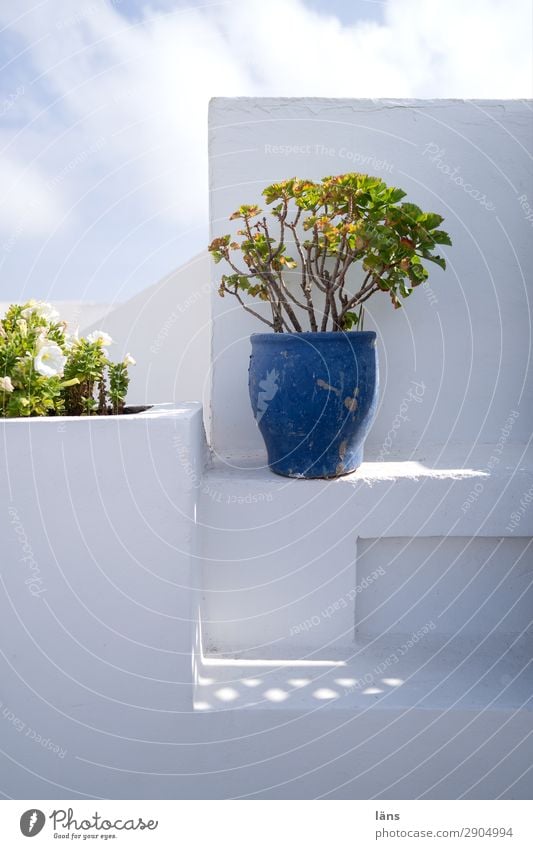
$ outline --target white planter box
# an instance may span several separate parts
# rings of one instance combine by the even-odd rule
[[[149,713],[191,704],[192,603],[191,548],[196,499],[205,446],[200,403],[155,406],[145,412],[114,417],[68,417],[0,420],[0,531],[1,535],[0,640],[7,664],[3,677],[13,683],[3,692],[4,705],[43,736],[57,737],[56,720],[63,720],[62,744],[76,727],[65,723],[65,716],[111,730],[120,727],[122,733],[142,736]],[[25,736],[8,735],[8,744],[22,745]],[[17,696],[20,681],[26,685]],[[54,707],[49,716],[46,704]]]

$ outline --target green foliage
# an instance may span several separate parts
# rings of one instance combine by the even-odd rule
[[[326,330],[330,321],[331,329],[340,331],[362,326],[362,307],[368,298],[380,291],[386,292],[395,308],[429,277],[423,261],[432,262],[445,270],[446,260],[435,251],[438,245],[452,245],[449,235],[439,228],[443,220],[440,214],[422,211],[415,203],[403,202],[405,191],[388,186],[379,178],[355,172],[324,178],[319,182],[293,178],[266,187],[262,193],[269,210],[270,221],[258,206],[243,205],[229,218],[241,220],[243,226],[237,231],[238,241],[228,234],[215,238],[208,248],[215,262],[227,261],[233,273],[222,277],[219,293],[234,295],[247,310],[279,332],[303,330],[298,315],[302,309],[307,313],[312,330]],[[252,310],[242,298],[242,294],[268,301],[272,309],[272,321]],[[365,276],[357,292],[350,291],[347,275],[352,266],[359,266]],[[295,258],[287,254],[287,241],[295,246]],[[271,235],[272,218],[277,225],[278,237]],[[301,296],[294,295],[295,280],[301,289]],[[320,308],[315,300],[319,291],[323,295]],[[237,267],[238,255],[246,267]]]
[[[127,362],[120,362],[109,365],[109,396],[112,406],[113,412],[117,414],[122,412],[124,408],[124,403],[128,388],[130,379],[128,373]]]
[[[122,362],[113,363],[108,359],[107,347],[113,342],[108,335],[100,331],[91,334],[85,339],[68,333],[66,323],[59,320],[59,315],[49,304],[32,301],[25,304],[10,306],[0,324],[0,416],[21,417],[56,415],[89,415],[123,411],[129,381],[126,369],[135,362],[128,354]]]

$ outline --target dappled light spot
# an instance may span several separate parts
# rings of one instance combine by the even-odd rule
[[[357,682],[357,679],[353,678],[337,678],[339,679],[335,679],[335,683],[343,687],[350,687],[354,686]]]
[[[381,689],[376,687],[369,687],[362,691],[364,696],[365,695],[369,695],[382,693],[385,692]]]
[[[397,678],[384,678],[383,677],[382,682],[388,686],[392,687],[396,687],[400,686],[404,683],[403,679]]]
[[[245,686],[251,688],[259,686],[262,682],[262,679],[254,678],[247,678],[245,679],[241,679],[241,683]]]
[[[312,693],[314,697],[321,700],[334,699],[339,697],[339,693],[337,691],[327,688],[319,688]]]
[[[295,678],[287,680],[289,685],[295,688],[299,688],[307,686],[310,682],[310,679],[304,678]]]
[[[239,697],[239,693],[234,689],[230,687],[224,687],[214,692],[217,698],[222,701],[228,702],[233,701]]]
[[[264,692],[264,697],[268,700],[274,702],[281,702],[286,700],[290,695],[286,692],[278,688],[273,688]]]

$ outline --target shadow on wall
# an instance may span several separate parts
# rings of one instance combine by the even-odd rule
[[[211,320],[210,295],[210,262],[207,254],[199,254],[181,267],[114,310],[104,320],[83,328],[84,334],[97,327],[109,333],[116,342],[113,352],[115,359],[130,351],[138,363],[131,370],[131,382],[128,399],[131,404],[138,404],[201,400],[205,410],[209,409],[210,332]]]

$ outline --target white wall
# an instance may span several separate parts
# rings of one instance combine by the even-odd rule
[[[139,414],[113,417],[46,417],[30,419],[0,419],[0,437],[5,448],[0,459],[0,475],[5,483],[0,492],[0,536],[2,544],[0,639],[21,675],[26,673],[41,696],[54,693],[62,704],[76,701],[72,688],[76,669],[82,670],[80,689],[97,679],[107,696],[125,694],[128,687],[146,688],[141,676],[157,669],[161,678],[173,671],[184,701],[190,700],[190,675],[193,631],[190,588],[192,580],[190,559],[197,491],[194,481],[201,473],[204,456],[201,407],[198,403],[154,407]],[[116,675],[119,668],[133,670],[125,682]],[[9,624],[9,617],[18,614],[18,625]],[[159,649],[172,650],[172,657]]]
[[[84,334],[97,327],[108,331],[116,342],[110,350],[111,357],[117,359],[127,352],[131,352],[138,364],[130,370],[131,378],[128,401],[134,404],[203,400],[204,406],[208,406],[210,354],[210,274],[209,259],[206,253],[197,256],[181,267],[114,310],[105,319],[96,321],[91,327],[84,327]]]
[[[531,110],[526,101],[387,101],[324,99],[216,98],[210,105],[211,236],[231,231],[227,217],[240,203],[259,202],[261,189],[272,182],[294,176],[314,178],[355,170],[377,175],[407,191],[408,198],[425,209],[442,213],[455,246],[444,249],[449,265],[447,272],[431,268],[430,289],[416,291],[402,311],[394,311],[386,295],[370,300],[368,327],[378,330],[381,368],[381,408],[368,441],[367,457],[379,452],[392,428],[392,444],[402,455],[419,444],[497,442],[510,412],[516,409],[510,440],[523,443],[529,437],[532,385],[526,382],[530,342],[530,312],[526,280],[532,262],[531,225],[532,190],[528,178]],[[231,297],[219,299],[213,286],[213,381],[214,443],[217,451],[261,449],[262,444],[251,413],[247,392],[249,334],[265,327],[244,313]],[[423,385],[421,400],[412,400],[414,380]],[[222,263],[211,271],[216,283],[223,272]]]
[[[529,665],[531,652],[526,632],[516,650],[515,632],[527,621],[529,580],[523,539],[506,540],[508,555],[479,578],[481,559],[498,547],[499,540],[477,539],[477,556],[455,539],[448,540],[446,558],[465,557],[444,565],[454,570],[454,582],[435,560],[428,573],[416,574],[431,551],[427,539],[418,540],[415,562],[403,554],[358,596],[364,638],[341,653],[333,642],[341,629],[351,633],[355,620],[339,602],[351,597],[370,569],[390,560],[389,540],[366,539],[362,548],[362,572],[357,573],[355,531],[373,500],[380,508],[364,519],[367,532],[383,536],[383,512],[400,526],[401,516],[382,496],[391,479],[373,463],[363,490],[353,476],[339,482],[289,481],[265,473],[232,477],[212,469],[202,478],[204,447],[200,405],[182,403],[125,417],[0,419],[0,477],[6,484],[0,491],[0,677],[0,748],[3,754],[2,791],[12,798],[225,798],[419,798],[531,798],[530,753],[524,742],[531,730]],[[231,607],[243,620],[229,648],[234,652],[256,626],[263,642],[285,626],[286,634],[310,615],[321,618],[323,653],[300,650],[292,656],[278,639],[278,661],[262,646],[259,658],[205,657],[198,642],[197,598],[202,571],[210,580],[208,589],[221,596],[214,615],[222,621]],[[429,623],[456,592],[460,602],[453,618],[447,616],[455,640],[418,644],[390,666],[407,635],[392,634],[374,647],[375,630],[394,625],[396,592],[411,603],[402,605],[410,627]],[[429,495],[415,469],[401,481],[396,477],[393,498],[409,508],[414,486],[429,508],[449,486],[452,502],[433,512],[442,530],[453,517],[456,482],[465,494],[476,471],[433,481]],[[492,633],[473,639],[468,617],[481,598],[490,611],[481,628]],[[410,509],[402,532],[416,534],[418,509]],[[508,490],[508,480],[487,481],[487,495]],[[471,534],[476,521],[469,511],[460,532]],[[387,687],[351,688],[368,677]],[[520,523],[520,534],[532,533],[530,514]],[[325,520],[329,531],[343,529],[340,536],[319,533]],[[284,544],[290,529],[297,556]],[[531,475],[523,474],[520,491],[531,485]],[[423,601],[428,585],[434,594],[429,606]],[[254,500],[253,488],[272,499]]]

